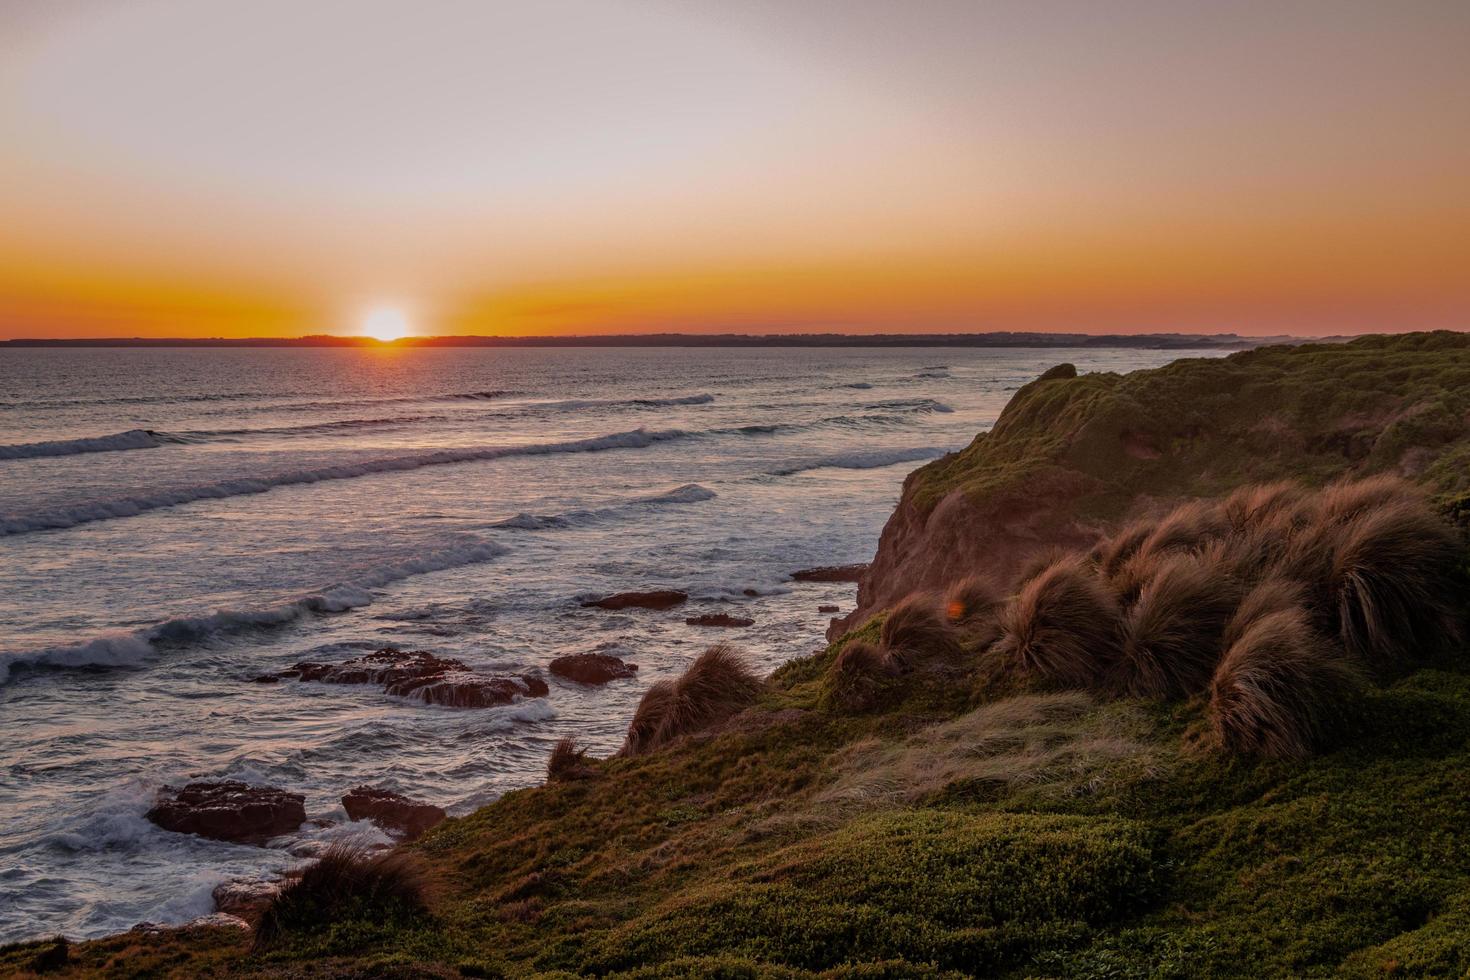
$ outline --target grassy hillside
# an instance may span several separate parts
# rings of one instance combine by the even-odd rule
[[[1427,483],[1446,504],[1470,494],[1470,334],[1442,332],[1363,338],[1344,344],[1260,348],[1217,359],[1192,359],[1129,374],[1061,372],[1024,386],[1007,406],[991,432],[979,436],[967,449],[917,470],[910,481],[921,509],[957,489],[974,499],[1023,486],[1052,469],[1070,471],[1087,480],[1089,491],[1078,502],[1082,512],[1116,518],[1137,496],[1207,496],[1223,493],[1243,483],[1288,478],[1320,483],[1348,472],[1363,475],[1389,470]]]
[[[1015,572],[1028,556],[1049,546],[1084,546],[1123,518],[1154,512],[1182,498],[1217,496],[1245,483],[1293,478],[1315,486],[1343,475],[1396,474],[1418,482],[1462,522],[1470,521],[1470,334],[1439,332],[1361,338],[1350,343],[1258,348],[1221,358],[1185,359],[1155,370],[1080,375],[1064,364],[1017,391],[991,431],[978,435],[970,446],[916,470],[907,480],[901,502],[884,530],[876,556],[860,587],[857,609],[830,630],[830,639],[917,588],[942,589],[978,569],[991,568],[1001,580]]]
[[[1463,514],[1470,351],[1464,337],[1433,334],[1295,351],[1266,350],[1131,375],[1043,379],[1020,391],[993,434],[911,478],[910,496],[994,495],[1054,466],[1091,479],[1074,499],[1115,536],[1013,581],[992,601],[981,584],[957,593],[941,618],[927,598],[893,606],[815,656],[794,660],[757,687],[721,653],[646,701],[626,753],[603,761],[562,753],[558,779],[444,824],[404,850],[423,867],[425,907],[392,886],[298,898],[262,944],[229,927],[128,935],[60,950],[49,942],[0,949],[0,973],[341,976],[893,977],[986,975],[1012,977],[1464,976],[1470,968],[1470,661],[1454,633],[1465,596],[1465,545],[1433,513]],[[1386,482],[1327,494],[1271,493],[1179,512],[1133,531],[1115,526],[1124,498],[1214,496],[1253,480],[1292,474],[1308,485],[1375,468],[1415,475],[1433,498],[1428,509]],[[1103,614],[1048,619],[1050,582],[1111,604]],[[1252,399],[1271,399],[1279,426],[1264,435]],[[1345,421],[1372,415],[1372,440],[1348,435]],[[1287,643],[1257,627],[1285,623]],[[1262,730],[1292,739],[1239,739]]]

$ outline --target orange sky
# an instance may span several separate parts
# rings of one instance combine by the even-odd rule
[[[507,333],[1049,330],[1127,332],[1163,330],[1319,334],[1470,326],[1470,5],[1436,1],[1256,3],[784,0],[544,0],[535,4],[389,0],[62,0],[0,8],[0,337],[241,336],[354,333],[368,309],[400,307],[420,333]]]

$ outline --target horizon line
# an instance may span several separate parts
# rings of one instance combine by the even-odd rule
[[[1132,334],[1035,331],[988,331],[980,332],[878,333],[803,332],[758,334],[661,332],[655,333],[542,335],[425,335],[384,340],[362,335],[311,334],[294,337],[111,337],[73,338],[24,337],[0,340],[1,347],[189,347],[196,348],[327,347],[398,348],[437,347],[697,347],[865,346],[1044,347],[1091,346],[1160,347],[1250,347],[1280,344],[1339,342],[1371,334],[1338,334],[1318,337],[1285,334],[1247,335],[1236,333],[1155,332]]]

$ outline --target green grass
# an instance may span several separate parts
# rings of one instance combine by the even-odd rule
[[[1261,348],[1219,358],[1181,360],[1164,367],[1122,375],[1101,373],[1033,382],[1016,393],[991,432],[981,434],[964,450],[921,468],[910,479],[911,499],[925,510],[957,488],[975,499],[1056,484],[1083,485],[1078,514],[1113,519],[1141,493],[1168,496],[1214,496],[1243,483],[1288,478],[1319,484],[1348,470],[1362,474],[1398,469],[1424,480],[1446,507],[1470,494],[1470,432],[1463,421],[1470,412],[1470,334],[1439,332],[1362,338],[1351,343]]]

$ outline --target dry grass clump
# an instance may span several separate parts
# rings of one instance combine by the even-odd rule
[[[954,631],[941,613],[939,600],[930,593],[917,592],[909,595],[889,611],[880,631],[881,646],[892,663],[901,670],[908,671],[936,661],[953,662],[961,654],[961,646]]]
[[[547,775],[548,782],[569,782],[590,778],[596,775],[596,770],[587,764],[586,748],[579,749],[574,739],[568,737],[560,740],[556,743],[548,760]]]
[[[1119,573],[1127,562],[1135,555],[1154,530],[1153,524],[1146,521],[1137,521],[1126,526],[1109,538],[1103,540],[1095,547],[1092,556],[1103,576],[1111,577]]]
[[[1060,685],[1160,699],[1211,692],[1220,742],[1245,752],[1299,756],[1325,737],[1331,712],[1346,699],[1364,663],[1385,674],[1423,661],[1461,637],[1466,600],[1459,585],[1463,547],[1456,533],[1408,483],[1392,477],[1376,477],[1309,492],[1288,482],[1241,488],[1219,502],[1195,501],[1180,506],[1156,523],[1134,522],[1084,555],[1067,556],[1026,574],[998,615],[999,638],[990,649],[990,664],[1018,666],[1024,673]]]
[[[1336,598],[1337,631],[1346,650],[1378,669],[1395,669],[1431,656],[1459,638],[1464,601],[1456,580],[1461,547],[1454,532],[1419,500],[1400,500],[1358,512],[1337,525],[1327,580],[1328,592]]]
[[[1252,620],[1222,658],[1211,685],[1211,722],[1218,743],[1234,752],[1280,758],[1302,758],[1321,745],[1339,723],[1359,683],[1357,671],[1314,630],[1301,610],[1288,608],[1267,613]]]
[[[255,942],[258,947],[270,946],[291,935],[321,932],[341,921],[362,920],[376,923],[407,920],[427,915],[424,881],[417,861],[407,853],[396,850],[377,854],[359,845],[337,844],[328,849],[317,863],[307,868],[299,878],[284,887],[270,902],[255,925]]]
[[[1159,521],[1152,531],[1137,548],[1137,556],[1157,558],[1176,552],[1197,553],[1230,532],[1230,524],[1222,508],[1216,502],[1197,500],[1180,505]]]
[[[1166,698],[1186,695],[1204,689],[1219,658],[1225,629],[1240,600],[1236,583],[1196,557],[1155,553],[1140,554],[1135,560],[1148,566],[1145,583],[1124,619],[1124,640],[1114,676],[1119,688],[1135,696]]]
[[[845,645],[832,662],[827,672],[824,699],[830,706],[848,712],[859,713],[871,710],[881,704],[887,681],[899,673],[896,665],[875,645],[859,640],[854,640]]]
[[[971,576],[954,585],[946,594],[944,605],[945,616],[952,625],[968,631],[985,630],[991,627],[1004,598],[991,579],[980,576]]]
[[[1283,481],[1275,483],[1242,487],[1229,494],[1222,503],[1221,510],[1233,534],[1243,534],[1252,529],[1263,527],[1285,527],[1304,519],[1309,509],[1307,492],[1297,484]]]
[[[678,679],[660,681],[651,686],[639,703],[620,754],[632,756],[650,752],[684,735],[698,731],[723,721],[754,702],[764,685],[732,646],[719,644],[706,649]]]
[[[999,616],[1000,638],[992,649],[1019,666],[1026,673],[1064,686],[1093,687],[1111,666],[1119,652],[1121,625],[1117,597],[1082,560],[1076,558],[1059,560],[1024,585]]]

